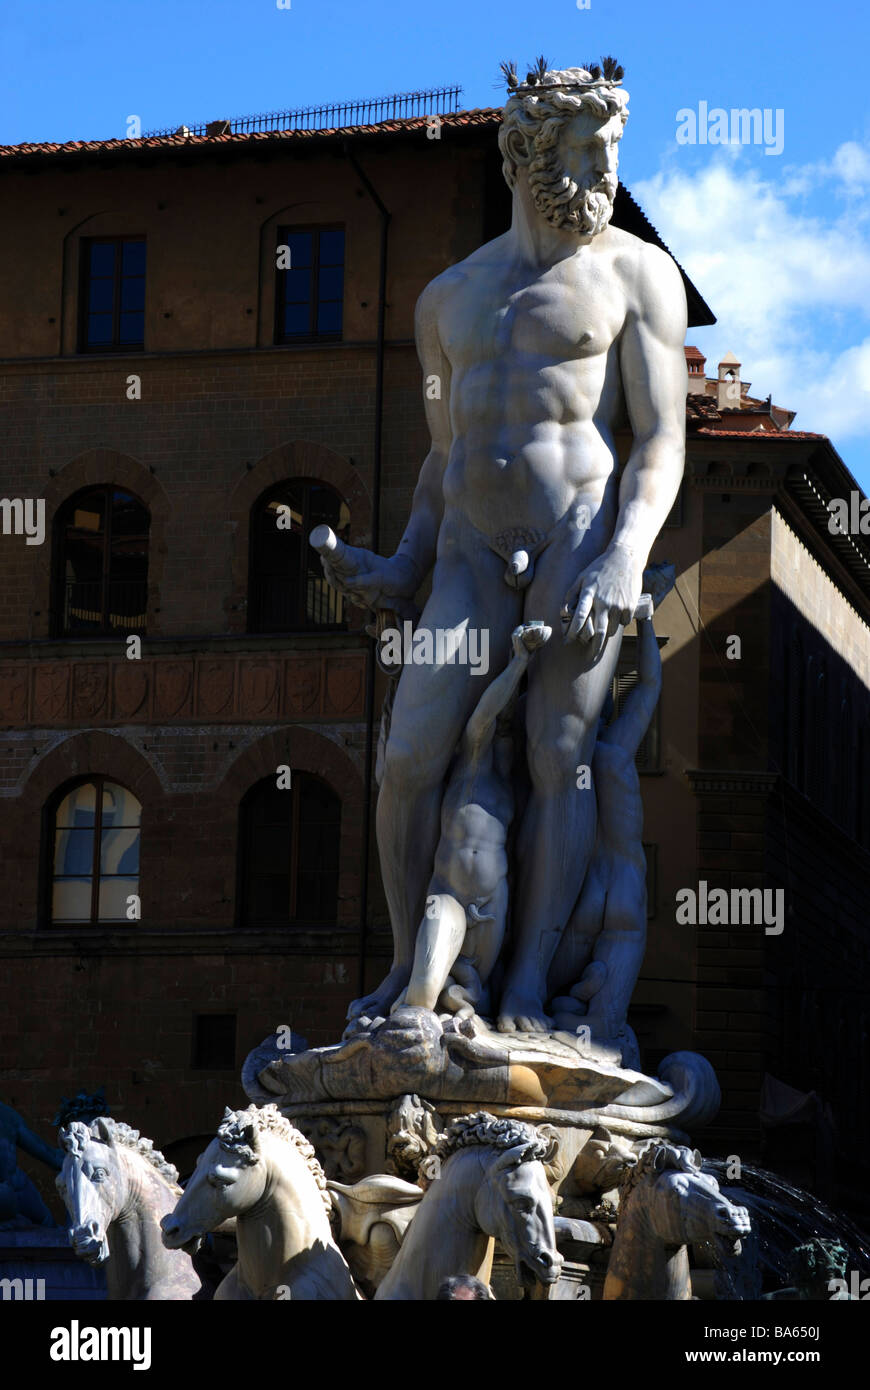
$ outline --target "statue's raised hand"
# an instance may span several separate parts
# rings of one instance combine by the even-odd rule
[[[643,574],[642,558],[625,546],[613,544],[576,579],[567,592],[561,613],[565,642],[579,640],[590,643],[589,654],[592,663],[598,659],[608,638],[631,620],[641,595]]]
[[[338,538],[328,526],[322,524],[312,531],[309,538],[311,546],[320,554],[323,572],[330,585],[358,606],[372,609],[385,608],[402,609],[402,600],[411,600],[421,580],[419,569],[409,555],[397,555],[387,559],[367,549],[350,546]]]

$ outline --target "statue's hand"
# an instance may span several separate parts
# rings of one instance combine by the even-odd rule
[[[337,538],[327,526],[317,527],[311,534],[310,542],[320,555],[323,572],[330,585],[357,606],[373,609],[391,607],[390,600],[394,598],[412,598],[418,587],[421,579],[419,568],[409,555],[397,555],[390,558],[383,557],[367,549],[348,545]]]
[[[533,620],[517,627],[512,634],[512,647],[515,656],[525,659],[533,652],[543,646],[549,639],[552,634],[552,629],[541,620]]]
[[[566,643],[578,638],[590,644],[589,654],[592,662],[598,659],[608,638],[630,621],[642,590],[643,562],[631,549],[615,543],[588,566],[567,591],[561,614]]]

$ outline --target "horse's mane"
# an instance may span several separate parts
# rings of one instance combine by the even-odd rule
[[[268,1132],[285,1141],[294,1145],[305,1162],[317,1186],[327,1214],[332,1218],[333,1206],[327,1187],[326,1176],[317,1158],[315,1149],[302,1133],[284,1116],[274,1103],[261,1106],[254,1104],[243,1110],[233,1111],[227,1108],[217,1131],[217,1137],[223,1147],[229,1149],[242,1163],[251,1164],[257,1161],[257,1155],[246,1139],[246,1131],[253,1125],[259,1133]]]
[[[443,1161],[462,1148],[474,1146],[487,1146],[506,1150],[523,1147],[517,1163],[539,1160],[546,1162],[552,1159],[556,1146],[555,1136],[541,1135],[531,1124],[508,1117],[498,1118],[487,1112],[482,1111],[460,1117],[450,1123],[435,1143],[435,1153]]]
[[[664,1171],[675,1171],[691,1173],[697,1173],[701,1170],[695,1159],[694,1151],[687,1147],[675,1145],[662,1139],[652,1138],[639,1148],[636,1162],[627,1165],[620,1179],[619,1185],[620,1201],[624,1202],[639,1183],[648,1176],[654,1176]]]
[[[80,1151],[80,1142],[87,1137],[97,1142],[116,1144],[136,1152],[152,1166],[169,1184],[181,1192],[178,1182],[178,1169],[166,1159],[162,1152],[154,1147],[153,1142],[125,1123],[105,1115],[95,1118],[89,1125],[79,1121],[73,1121],[61,1131],[61,1145],[70,1152]]]

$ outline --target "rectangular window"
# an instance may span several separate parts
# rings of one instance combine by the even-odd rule
[[[204,1014],[195,1016],[192,1043],[192,1067],[196,1069],[231,1070],[235,1069],[236,1045],[236,1014]]]
[[[282,343],[319,339],[341,339],[343,317],[345,232],[343,227],[327,227],[304,229],[281,227],[278,231],[276,265],[277,263],[275,343]]]
[[[137,350],[144,348],[144,330],[146,243],[142,237],[83,239],[81,253],[80,350],[84,352],[107,352]]]

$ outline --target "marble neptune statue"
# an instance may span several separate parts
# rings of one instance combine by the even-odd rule
[[[510,92],[499,133],[504,175],[513,195],[512,227],[428,283],[416,306],[416,338],[424,379],[439,386],[424,393],[431,445],[421,469],[409,520],[395,554],[387,559],[359,547],[321,548],[325,573],[335,587],[366,608],[404,610],[431,571],[431,589],[418,628],[456,634],[486,629],[495,659],[486,673],[455,660],[405,665],[395,693],[377,810],[378,849],[394,939],[393,967],[375,992],[351,1005],[350,1016],[385,1016],[408,987],[438,844],[445,779],[458,744],[487,683],[498,678],[510,657],[512,632],[523,623],[543,623],[555,634],[528,665],[524,718],[530,792],[518,827],[511,908],[511,945],[496,1010],[499,1029],[506,1033],[548,1030],[546,977],[578,900],[596,840],[596,798],[578,787],[577,766],[592,764],[600,713],[617,665],[622,634],[638,603],[649,551],[676,497],[684,466],[686,300],[680,273],[666,252],[612,225],[619,147],[628,113],[621,69],[605,58],[602,69],[547,70],[544,60],[520,83],[514,68],[505,68]],[[627,419],[634,439],[621,473],[613,433]]]

